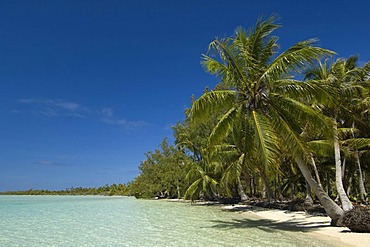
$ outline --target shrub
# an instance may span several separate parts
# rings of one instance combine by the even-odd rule
[[[341,225],[348,227],[351,231],[356,232],[362,232],[362,233],[366,232],[370,233],[370,210],[369,208],[361,207],[357,207],[347,212],[342,216],[342,217],[340,221]]]

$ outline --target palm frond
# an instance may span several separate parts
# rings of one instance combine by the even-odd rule
[[[252,120],[255,133],[255,140],[257,149],[260,156],[261,162],[266,170],[275,165],[274,163],[277,157],[277,153],[279,152],[279,147],[278,149],[279,142],[278,138],[269,120],[261,113],[257,111],[253,110],[251,113]]]
[[[279,55],[268,67],[260,78],[260,82],[263,81],[268,81],[272,79],[274,80],[278,78],[282,75],[290,71],[300,72],[305,69],[307,65],[325,56],[336,54],[334,52],[329,50],[314,46],[317,41],[316,39],[310,39],[308,40],[299,42],[294,45],[284,52]]]
[[[311,150],[313,150],[316,155],[321,156],[328,157],[332,157],[334,156],[334,152],[333,141],[331,140],[314,140],[307,143]]]
[[[213,129],[209,137],[209,144],[212,146],[219,143],[222,139],[226,137],[230,130],[231,130],[233,122],[235,121],[235,117],[237,114],[237,109],[233,107],[229,111],[224,114]]]
[[[348,137],[350,137],[355,135],[360,132],[359,131],[359,130],[355,128],[338,128],[337,131],[338,131],[338,135],[339,139],[344,139]]]
[[[309,156],[309,150],[307,145],[302,139],[299,134],[295,130],[291,128],[291,123],[287,122],[285,118],[280,114],[280,112],[272,109],[269,113],[271,117],[271,121],[276,131],[279,135],[281,139],[281,144],[285,146],[289,151],[293,158],[297,158],[301,160],[308,160]]]
[[[206,191],[208,186],[209,186],[213,189],[215,189],[215,188],[218,184],[218,182],[213,178],[208,175],[204,175],[203,180],[203,191]]]
[[[318,80],[318,79],[322,80],[327,79],[328,75],[330,74],[329,72],[330,68],[328,64],[328,59],[325,59],[322,63],[319,59],[316,64],[312,66],[305,71],[304,72],[304,80]]]
[[[223,173],[221,180],[222,183],[226,185],[235,182],[242,171],[243,167],[244,159],[244,154],[241,154],[238,159],[233,161],[234,162],[230,162],[226,169]],[[230,192],[230,186],[225,186],[228,191],[229,194]]]
[[[370,147],[370,138],[350,138],[352,139],[348,139],[341,142],[346,145],[347,145],[352,149],[364,149],[362,148],[369,149]]]
[[[226,66],[215,59],[211,58],[211,57],[206,55],[202,55],[202,59],[201,63],[205,68],[208,72],[214,75],[218,76],[227,74],[228,70],[227,66]]]
[[[194,196],[197,193],[199,193],[199,183],[201,182],[201,178],[198,179],[191,184],[186,191],[184,195],[184,198],[187,198],[189,195],[190,197],[193,202]]]
[[[267,41],[263,49],[260,53],[259,60],[259,64],[263,66],[263,68],[265,64],[268,64],[271,58],[276,52],[278,50],[279,46],[277,43],[278,39],[278,37],[273,36]]]
[[[309,123],[315,126],[319,126],[324,129],[326,133],[331,133],[332,129],[332,120],[319,112],[313,109],[312,107],[291,98],[285,97],[280,94],[270,93],[271,104],[277,112],[278,111],[280,116],[288,116],[290,115],[295,117],[296,121],[300,121],[304,123]]]
[[[366,63],[362,68],[362,76],[364,80],[369,80],[370,78],[370,61]]]
[[[318,103],[327,105],[331,106],[335,106],[337,103],[338,93],[338,89],[334,88],[327,84],[323,84],[322,82],[314,80],[303,82],[291,79],[284,79],[280,80],[276,80],[274,88],[276,93],[282,94],[291,98],[303,100],[309,103]]]
[[[263,51],[265,47],[264,46],[266,43],[265,39],[275,30],[281,26],[275,23],[278,19],[277,15],[273,15],[264,21],[261,17],[259,20],[258,19],[256,26],[252,32],[250,32],[249,38],[251,41],[251,54],[255,55],[255,53],[259,55],[261,51]],[[270,43],[270,45],[269,49],[273,43]],[[275,38],[274,41],[276,41]]]
[[[219,91],[211,91],[204,94],[198,99],[194,101],[191,109],[189,113],[190,119],[194,122],[201,122],[206,120],[210,118],[212,113],[218,112],[232,107],[233,103],[235,100],[235,92],[231,90],[221,90]]]
[[[223,62],[225,67],[227,67],[227,72],[229,72],[223,76],[228,76],[232,78],[234,80],[230,80],[223,82],[226,83],[232,83],[236,84],[240,81],[246,81],[246,78],[244,73],[243,72],[243,68],[241,64],[239,62],[236,56],[232,50],[232,46],[229,45],[230,41],[229,40],[225,41],[219,40],[217,39],[210,43],[210,50],[211,50],[217,53]]]

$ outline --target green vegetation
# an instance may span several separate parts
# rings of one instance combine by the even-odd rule
[[[188,199],[226,200],[232,198],[243,201],[257,197],[273,201],[287,198],[294,199],[305,199],[306,206],[317,199],[332,219],[332,224],[337,224],[342,215],[353,208],[353,202],[367,203],[369,187],[365,182],[370,179],[370,126],[370,96],[369,92],[370,62],[359,67],[357,55],[346,59],[333,59],[335,52],[318,47],[314,39],[299,42],[282,52],[278,52],[278,38],[270,34],[280,26],[276,24],[276,18],[273,16],[265,20],[258,20],[257,25],[247,31],[239,27],[233,36],[222,39],[215,39],[209,46],[209,52],[203,56],[202,63],[206,71],[216,76],[220,81],[213,90],[206,89],[203,95],[196,101],[193,97],[191,108],[185,111],[186,119],[173,127],[176,147],[168,146],[165,140],[161,145],[162,151],[157,150],[148,154],[147,159],[140,166],[141,173],[128,187],[129,193],[141,197],[182,197]]]
[[[138,198],[152,198],[156,197],[179,198],[183,196],[187,186],[185,182],[186,169],[185,164],[188,164],[191,160],[182,152],[180,150],[168,145],[167,141],[165,138],[161,144],[161,150],[155,150],[154,152],[150,152],[146,154],[147,159],[140,164],[139,168],[141,173],[133,182],[129,184],[129,194],[133,195]]]

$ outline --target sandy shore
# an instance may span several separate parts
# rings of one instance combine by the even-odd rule
[[[347,246],[370,247],[370,233],[354,233],[345,227],[334,227],[330,226],[330,217],[316,216],[309,215],[304,212],[289,212],[281,210],[269,209],[251,206],[241,205],[236,205],[234,206],[228,206],[222,207],[226,210],[231,210],[239,212],[247,217],[252,215],[260,221],[259,223],[276,229],[292,231],[297,231],[309,234],[314,237],[333,246]]]

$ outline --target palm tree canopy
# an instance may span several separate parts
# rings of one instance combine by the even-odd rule
[[[302,123],[307,121],[311,124],[320,123],[330,129],[330,124],[327,119],[312,108],[301,102],[316,99],[324,99],[329,100],[333,98],[328,89],[318,83],[307,84],[294,79],[293,75],[306,69],[308,65],[323,57],[334,54],[334,52],[315,46],[317,40],[311,39],[297,43],[278,55],[278,38],[270,34],[281,26],[276,23],[276,15],[265,20],[259,19],[255,27],[247,31],[242,28],[237,28],[234,36],[222,39],[216,38],[209,46],[209,51],[202,59],[202,63],[208,72],[217,76],[227,88],[222,90],[215,90],[207,92],[194,102],[189,114],[192,120],[196,122],[209,118],[211,113],[215,111],[223,111],[222,116],[210,135],[209,144],[215,145],[228,135],[234,125],[238,122],[244,122],[245,127],[253,130],[247,138],[254,151],[259,153],[261,161],[265,166],[269,166],[276,162],[279,146],[284,145],[295,155],[305,159],[307,155],[307,147],[299,135]]]

